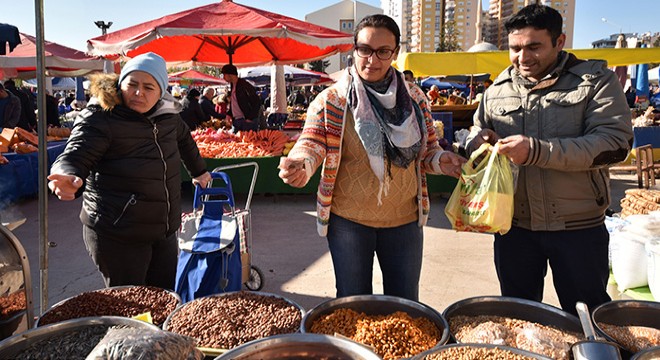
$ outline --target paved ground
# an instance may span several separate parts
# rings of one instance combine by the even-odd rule
[[[265,273],[265,286],[262,291],[280,294],[297,302],[307,310],[335,296],[334,281],[331,261],[325,240],[316,234],[314,214],[315,198],[311,195],[285,195],[267,196],[259,194],[254,197],[252,204],[253,263]],[[432,196],[432,208],[429,223],[424,229],[425,245],[421,284],[420,301],[441,312],[452,303],[469,297],[500,294],[492,258],[492,235],[460,233],[451,230],[443,211],[448,196]],[[101,288],[104,283],[84,248],[79,219],[80,199],[72,202],[62,202],[53,196],[48,197],[48,239],[58,245],[50,249],[48,263],[48,306],[82,292]],[[32,199],[23,201],[15,207],[16,216],[24,215],[27,219],[26,223],[14,231],[26,249],[31,266],[35,307],[40,308],[40,278],[38,200]],[[619,202],[625,189],[636,186],[636,177],[629,175],[613,175],[612,210],[619,211]],[[548,275],[544,302],[554,305],[559,305]],[[374,287],[375,293],[382,293],[382,283],[377,275]],[[185,202],[188,208],[192,204],[189,197]]]

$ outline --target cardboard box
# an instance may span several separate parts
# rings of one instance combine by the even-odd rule
[[[251,261],[251,257],[249,253],[241,253],[242,276],[242,283],[249,281],[251,264],[250,261]]]
[[[15,132],[14,128],[4,128],[1,133],[0,136],[0,145],[5,146],[8,148],[12,145],[12,141],[14,137]]]

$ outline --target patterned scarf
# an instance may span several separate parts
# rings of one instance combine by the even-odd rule
[[[379,180],[380,184],[378,195],[378,204],[382,203],[381,198],[382,194],[387,195],[389,188],[390,170],[391,164],[405,169],[418,155],[422,145],[423,116],[418,105],[412,100],[402,74],[391,67],[382,84],[371,84],[361,79],[357,73],[355,67],[350,67],[349,71],[352,77],[352,82],[349,89],[348,104],[353,114],[355,121],[355,129],[368,155],[370,167]],[[387,176],[385,176],[385,162],[387,162]]]

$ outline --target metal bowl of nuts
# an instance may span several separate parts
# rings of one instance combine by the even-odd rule
[[[444,360],[467,359],[487,359],[518,360],[551,360],[552,358],[520,349],[501,345],[474,343],[469,344],[448,344],[435,349],[424,352],[414,357],[413,360]]]
[[[660,346],[656,347],[655,347],[644,350],[635,354],[635,355],[631,357],[631,360],[655,360],[660,359]]]
[[[430,307],[422,303],[394,296],[380,295],[356,295],[329,300],[318,305],[307,313],[303,319],[301,330],[304,333],[312,333],[341,336],[371,347],[380,356],[385,359],[409,358],[424,351],[444,345],[449,338],[448,324],[441,314]]]
[[[32,329],[3,340],[0,344],[0,359],[43,359],[47,358],[70,359],[84,359],[105,335],[106,331],[113,326],[120,326],[160,331],[160,329],[154,325],[141,321],[124,317],[108,316],[101,317],[88,317],[68,320]]]
[[[652,301],[628,300],[618,300],[605,303],[594,309],[592,318],[598,332],[604,336],[607,340],[614,342],[621,346],[628,354],[625,353],[621,355],[630,355],[655,346],[660,346],[660,303]]]
[[[553,306],[533,301],[517,298],[497,296],[482,296],[461,300],[449,306],[443,313],[449,324],[452,336],[459,343],[484,343],[514,347],[540,354],[557,359],[569,359],[571,355],[570,348],[572,344],[584,339],[580,322],[577,317]]]
[[[150,313],[154,325],[161,326],[169,315],[182,303],[179,295],[172,291],[156,287],[146,286],[117,286],[83,293],[58,302],[40,316],[35,326],[41,326],[75,318],[105,316],[116,316],[133,317],[145,313]]]
[[[194,338],[198,341],[198,347],[207,355],[218,355],[251,341],[271,336],[298,332],[304,313],[304,309],[296,303],[279,295],[263,292],[239,291],[212,295],[195,299],[177,308],[167,319],[162,329]]]
[[[291,334],[278,335],[252,341],[227,352],[215,359],[218,360],[255,360],[268,359],[291,360],[318,359],[349,360],[377,360],[382,359],[367,347],[350,340],[334,336],[318,334],[306,334],[297,333]]]

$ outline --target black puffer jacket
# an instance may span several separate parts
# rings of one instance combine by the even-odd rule
[[[82,210],[80,216],[82,223],[102,233],[109,233],[120,239],[154,241],[176,232],[179,228],[181,212],[180,199],[180,165],[182,161],[193,178],[205,173],[205,164],[187,127],[178,114],[181,106],[169,94],[156,105],[156,110],[147,116],[136,112],[122,105],[117,89],[117,75],[102,75],[94,78],[91,90],[94,97],[88,106],[77,118],[65,150],[52,165],[51,173],[73,174],[85,180]]]

